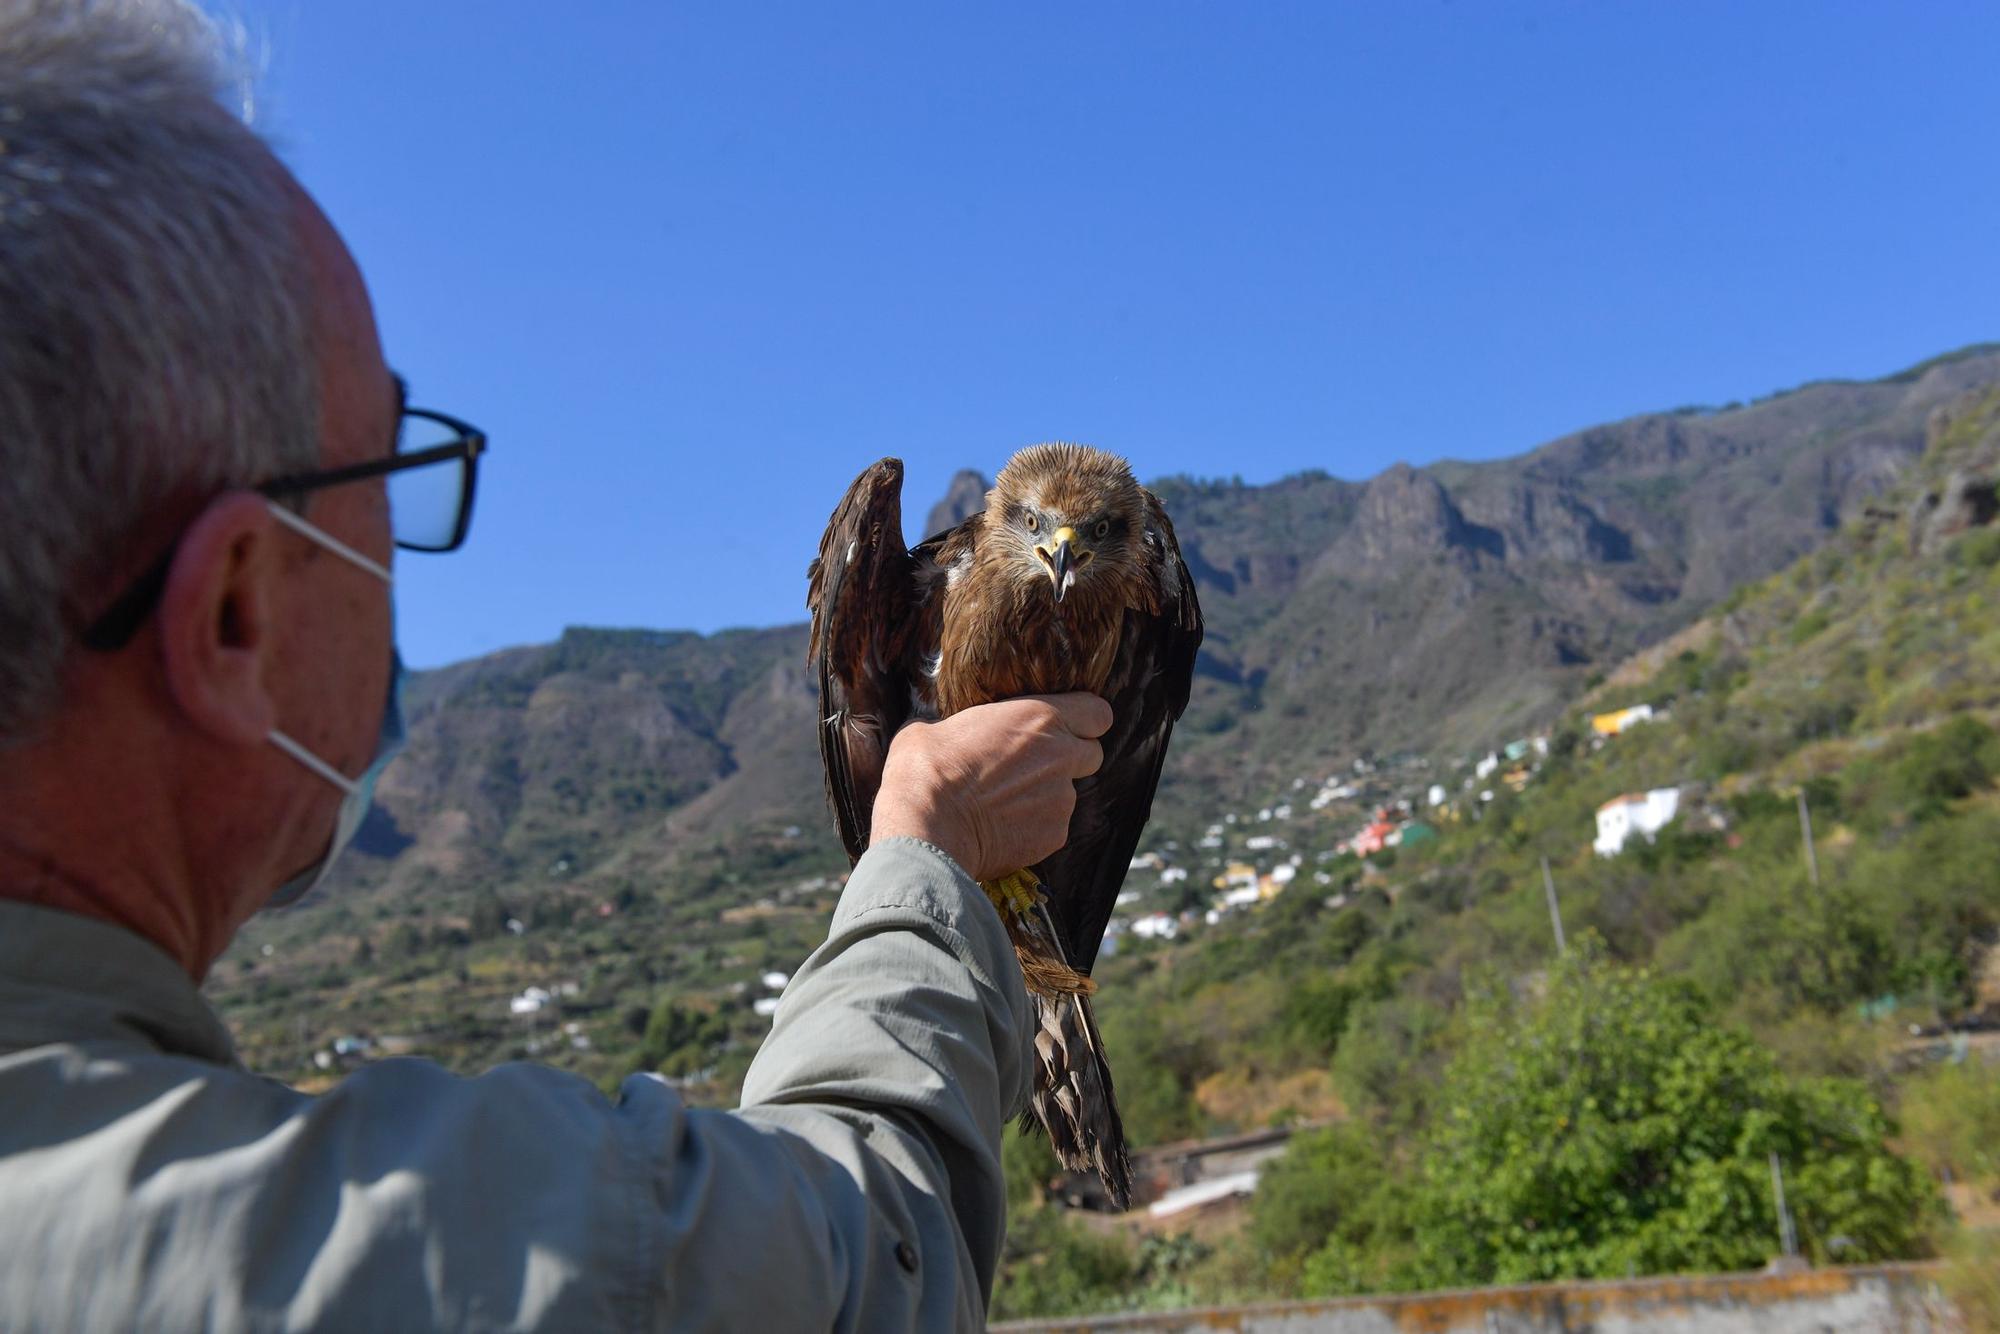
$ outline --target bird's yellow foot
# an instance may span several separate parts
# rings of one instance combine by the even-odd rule
[[[1021,869],[997,880],[982,882],[981,887],[1005,919],[1026,917],[1040,901],[1039,880],[1032,870]]]

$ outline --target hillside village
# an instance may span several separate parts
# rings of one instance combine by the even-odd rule
[[[1294,778],[1285,797],[1268,805],[1224,812],[1187,846],[1169,838],[1136,855],[1110,925],[1104,950],[1115,954],[1119,938],[1173,939],[1197,924],[1214,926],[1233,914],[1256,911],[1284,893],[1326,890],[1352,878],[1344,872],[1358,866],[1364,878],[1380,876],[1386,853],[1437,838],[1440,828],[1477,822],[1500,788],[1519,795],[1533,783],[1551,747],[1546,733],[1516,739],[1484,754],[1439,764],[1408,754],[1380,762],[1360,757],[1326,775]],[[1592,847],[1601,856],[1617,856],[1634,837],[1650,840],[1684,811],[1681,786],[1611,796],[1599,807]],[[1595,714],[1589,718],[1593,748],[1612,742],[1628,729],[1671,716],[1646,703]],[[1703,829],[1725,828],[1726,817],[1717,806],[1703,805],[1695,815]],[[1336,911],[1350,902],[1346,891],[1334,891],[1325,904]]]
[[[1108,959],[1129,943],[1172,940],[1266,909],[1283,895],[1317,894],[1329,912],[1346,908],[1370,885],[1398,886],[1386,873],[1398,854],[1480,819],[1499,793],[1522,794],[1534,783],[1550,750],[1550,736],[1540,732],[1475,755],[1438,762],[1418,755],[1351,759],[1322,774],[1298,776],[1269,804],[1218,811],[1190,838],[1162,837],[1134,856],[1102,949]],[[600,1024],[613,1006],[592,991],[587,969],[531,968],[516,988],[494,995],[478,1025],[515,1056],[596,1065],[607,1037]],[[749,901],[716,910],[712,928],[725,938],[826,911],[845,877],[828,873],[794,878]],[[1684,811],[1680,787],[1610,797],[1599,811],[1597,831],[1576,831],[1603,856],[1617,855],[1631,837],[1650,838]],[[319,1045],[293,1056],[321,1078],[385,1057],[436,1052],[438,1043],[424,1034],[370,1030],[326,1031]],[[627,909],[606,900],[571,902],[557,915],[501,916],[497,932],[529,947],[547,931],[590,921],[615,934]],[[774,1020],[789,973],[780,968],[753,968],[727,981],[717,999],[726,1008],[741,1007],[763,1027]],[[756,1049],[755,1034],[744,1028],[672,1079],[696,1096],[717,1092],[718,1058],[735,1051],[738,1069]],[[1613,743],[1627,729],[1670,716],[1645,704],[1592,716],[1592,747]],[[469,918],[438,928],[470,941],[477,925]],[[1704,806],[1698,816],[1712,829],[1726,820],[1717,807]],[[788,842],[804,841],[804,829],[787,825],[777,836]],[[558,861],[546,873],[560,885],[569,869]],[[273,961],[279,947],[266,943],[259,958]]]
[[[1517,796],[1532,788],[1550,754],[1550,734],[1536,732],[1479,754],[1438,761],[1414,754],[1354,758],[1321,773],[1297,776],[1268,804],[1221,810],[1190,837],[1162,837],[1133,857],[1101,950],[1108,960],[1129,944],[1174,941],[1272,907],[1283,896],[1315,895],[1328,913],[1350,908],[1372,886],[1397,894],[1402,883],[1388,873],[1399,855],[1461,828],[1476,827],[1501,792]],[[494,997],[478,1025],[516,1057],[599,1065],[609,1000],[593,994],[586,969],[529,968],[530,981]],[[1596,812],[1596,829],[1576,828],[1575,840],[1602,857],[1617,857],[1636,839],[1649,842],[1676,820],[1707,833],[1727,830],[1727,812],[1705,798],[1705,785],[1689,783],[1607,796]],[[828,912],[845,876],[826,872],[797,878],[750,900],[715,911],[712,928],[724,939]],[[301,1056],[322,1077],[385,1057],[436,1052],[437,1043],[421,1034],[341,1031]],[[753,1030],[723,1026],[701,1062],[674,1071],[670,1080],[698,1098],[728,1095],[719,1058],[739,1072],[757,1048]],[[789,973],[781,968],[728,968],[742,956],[723,956],[730,978],[714,999],[725,1014],[738,1007],[766,1027],[776,1016]],[[504,915],[498,930],[531,946],[527,958],[548,956],[531,945],[539,933],[591,921],[616,934],[626,908],[611,900],[572,902],[532,922]],[[1587,715],[1589,749],[1595,753],[1637,728],[1671,720],[1669,709],[1641,703]],[[460,939],[470,939],[473,920],[440,928]],[[801,826],[785,826],[777,837],[796,844],[806,837]],[[546,872],[559,885],[570,868],[557,861]],[[1239,1195],[1255,1186],[1253,1173],[1236,1179]],[[272,960],[277,947],[266,943],[260,957]]]

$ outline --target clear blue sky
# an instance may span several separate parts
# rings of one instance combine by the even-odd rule
[[[714,628],[800,619],[804,569],[832,504],[862,465],[891,452],[910,463],[906,507],[921,516],[958,466],[992,471],[1019,445],[1074,438],[1126,453],[1143,477],[1178,472],[1268,480],[1309,467],[1364,478],[1395,461],[1514,454],[1575,428],[1652,409],[1749,397],[1817,377],[1878,375],[1963,343],[2000,337],[1999,8],[1986,4],[1234,3],[513,3],[506,0],[236,0],[228,6],[270,52],[259,120],[347,237],[372,287],[390,356],[424,402],[478,421],[494,438],[472,542],[458,556],[403,558],[398,603],[405,655],[424,666],[553,636],[566,624]]]

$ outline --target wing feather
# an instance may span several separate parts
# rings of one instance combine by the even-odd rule
[[[910,715],[911,701],[907,647],[916,565],[902,537],[900,502],[902,461],[885,457],[861,473],[835,509],[808,573],[808,607],[812,613],[807,661],[819,684],[819,741],[828,801],[850,862],[857,861],[868,846],[871,815],[889,742]]]

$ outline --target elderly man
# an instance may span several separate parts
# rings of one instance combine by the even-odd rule
[[[1109,709],[1088,695],[997,704],[899,736],[890,754],[870,848],[843,895],[826,943],[801,969],[735,1114],[687,1110],[657,1078],[634,1077],[614,1102],[574,1076],[526,1065],[461,1079],[420,1061],[382,1062],[313,1098],[248,1073],[196,986],[248,916],[315,884],[353,829],[399,732],[390,588],[393,547],[448,550],[462,540],[481,435],[453,419],[408,409],[380,351],[363,282],[332,227],[252,134],[223,111],[213,34],[174,0],[8,0],[0,9],[0,965],[0,1327],[10,1331],[215,1328],[928,1329],[979,1325],[1001,1241],[1000,1130],[1022,1093],[1026,1000],[1006,935],[974,881],[1038,859],[1063,839],[1076,778],[1093,770]]]

